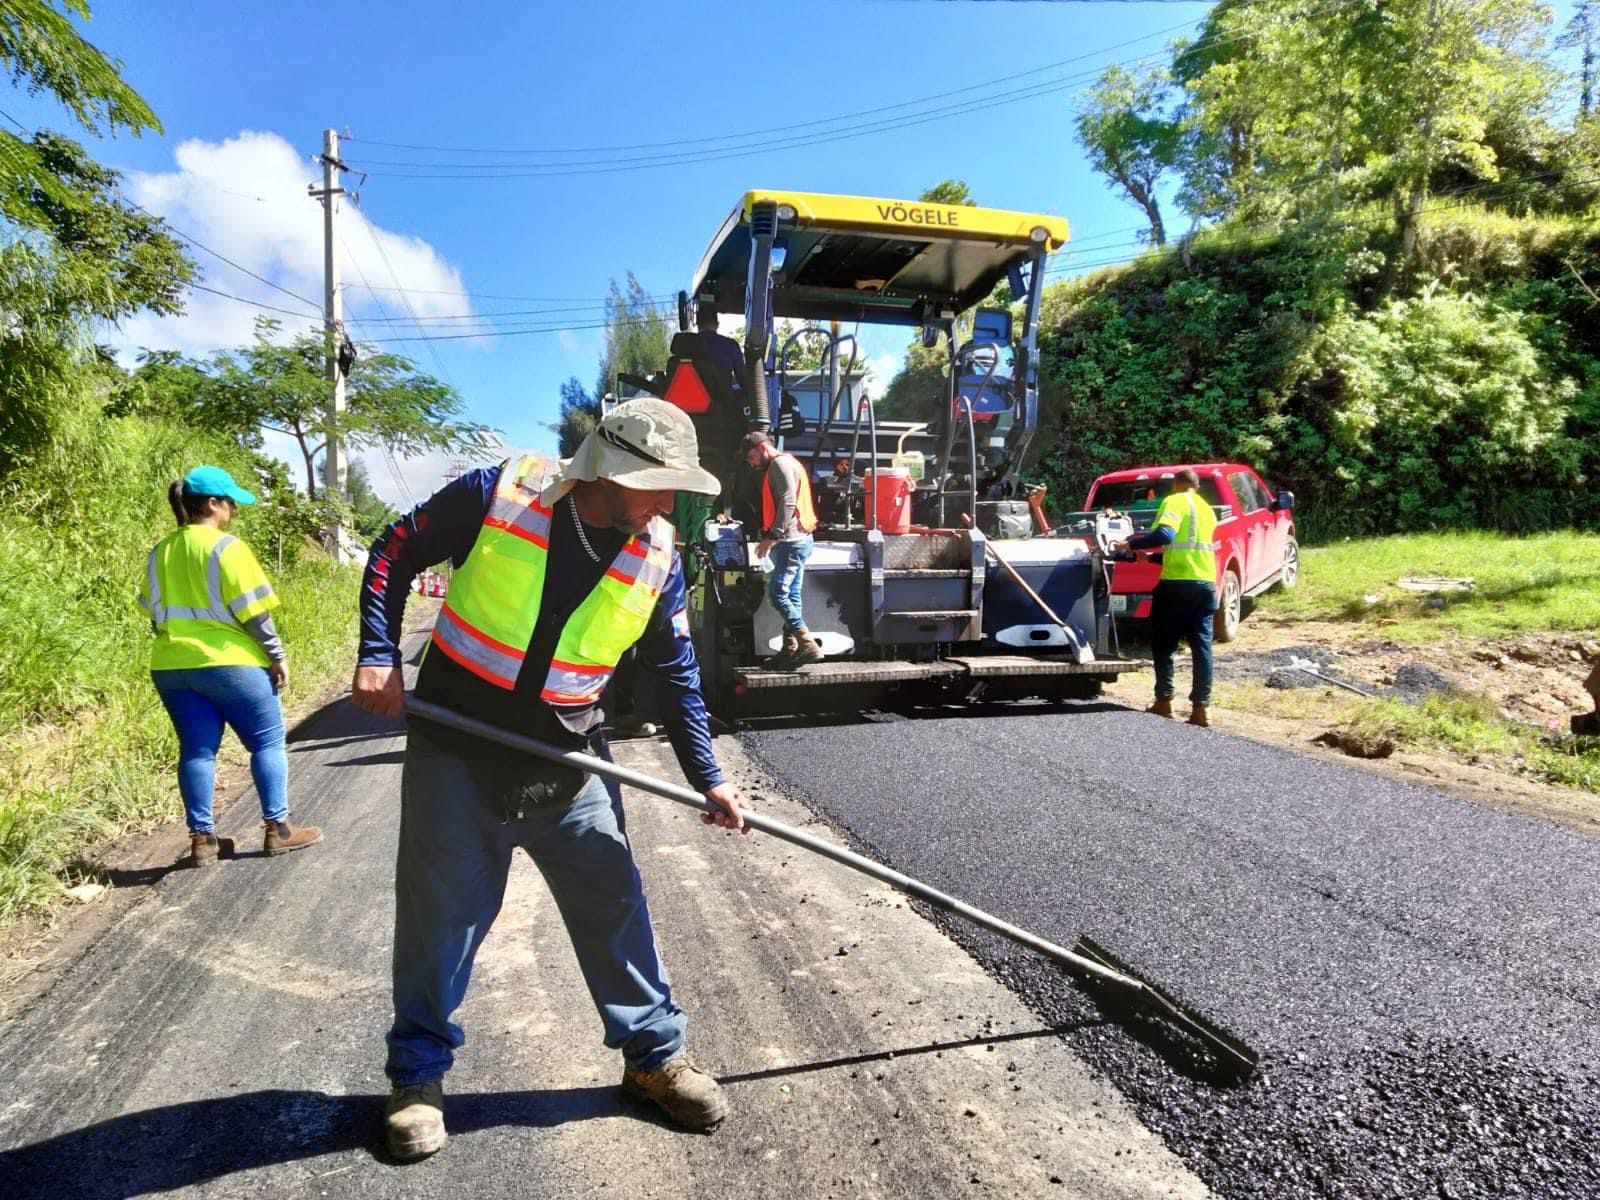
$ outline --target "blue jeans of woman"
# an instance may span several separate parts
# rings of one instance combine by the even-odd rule
[[[180,749],[178,768],[179,788],[191,832],[213,832],[214,761],[226,726],[232,728],[251,755],[251,771],[265,821],[279,821],[287,819],[287,762],[282,708],[266,668],[250,666],[217,666],[200,668],[151,671],[152,681],[177,731]]]
[[[785,633],[796,633],[805,628],[801,602],[804,566],[814,550],[814,539],[808,533],[800,538],[775,542],[769,554],[775,568],[769,582],[769,597],[782,619]]]
[[[1174,695],[1174,656],[1180,644],[1186,640],[1192,653],[1193,681],[1190,697],[1192,703],[1209,705],[1213,675],[1212,644],[1213,615],[1217,603],[1214,585],[1203,581],[1163,580],[1154,588],[1150,613],[1152,649],[1156,675],[1155,692],[1156,699],[1171,699]]]
[[[674,1001],[656,949],[646,901],[627,837],[619,790],[608,790],[596,776],[558,786],[566,792],[533,801],[550,772],[530,759],[517,773],[488,754],[468,754],[444,739],[430,737],[423,722],[411,722],[402,776],[401,819],[395,882],[396,907],[392,965],[394,1020],[388,1036],[387,1076],[398,1086],[443,1078],[466,1034],[450,1019],[465,996],[476,953],[500,910],[513,854],[520,846],[541,871],[569,936],[582,974],[601,1018],[606,1046],[621,1050],[630,1067],[650,1070],[681,1053],[688,1019]]]

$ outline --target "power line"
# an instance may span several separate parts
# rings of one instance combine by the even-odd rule
[[[392,148],[463,154],[552,155],[662,149],[748,139],[828,125],[944,99],[1055,70],[1116,50],[1187,28],[1196,22],[1190,21],[1079,55],[994,79],[909,100],[830,117],[737,133],[668,141],[605,146],[557,148],[479,148],[424,145],[348,137],[347,141]]]
[[[263,276],[207,246],[175,226],[168,218],[154,213],[126,196],[121,196],[123,200],[132,207],[161,222],[177,236],[195,247],[256,280],[309,306],[320,316],[322,309],[321,305]]]
[[[196,283],[188,284],[190,290],[205,292],[220,297],[236,301],[256,308],[304,319],[306,314],[253,300]]]

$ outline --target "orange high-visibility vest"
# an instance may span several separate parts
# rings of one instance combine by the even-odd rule
[[[530,454],[516,463],[503,463],[493,499],[471,553],[454,575],[430,644],[473,674],[498,687],[513,690],[537,624],[547,565],[552,509],[543,506],[539,499],[555,468],[548,460]],[[654,518],[644,534],[629,538],[596,586],[572,614],[561,631],[540,698],[554,706],[587,706],[598,701],[623,654],[643,635],[671,569],[674,529],[662,518]]]
[[[781,453],[775,458],[788,459],[794,463],[799,472],[800,484],[796,498],[796,522],[802,531],[808,533],[814,531],[818,523],[813,502],[810,480],[804,466],[791,454]],[[762,533],[772,529],[777,513],[769,475],[763,471],[763,504]]]

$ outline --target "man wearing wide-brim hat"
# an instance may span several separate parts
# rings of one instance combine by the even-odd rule
[[[572,458],[559,464],[533,454],[465,474],[388,528],[371,548],[361,595],[361,646],[352,697],[362,709],[398,718],[404,711],[399,642],[404,607],[414,575],[449,558],[456,567],[415,684],[416,697],[533,738],[603,753],[601,697],[623,653],[637,645],[640,668],[655,671],[665,685],[667,729],[685,776],[721,810],[707,822],[743,830],[740,802],[715,760],[687,618],[684,575],[665,515],[679,490],[715,495],[719,480],[699,467],[694,427],[686,414],[664,401],[646,398],[621,404],[603,417]],[[523,847],[542,872],[562,917],[603,1024],[605,1043],[624,1054],[623,1091],[656,1102],[675,1122],[693,1129],[713,1129],[727,1113],[718,1084],[685,1057],[686,1016],[672,999],[627,839],[618,790],[574,769],[529,758],[465,734],[411,717],[403,772],[393,971],[394,1007],[386,1069],[392,1088],[386,1119],[387,1146],[397,1158],[420,1158],[445,1144],[442,1079],[465,1035],[450,1019],[465,994],[475,953],[499,910],[514,849]]]

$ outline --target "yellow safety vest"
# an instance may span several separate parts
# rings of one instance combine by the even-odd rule
[[[218,666],[268,666],[270,659],[242,624],[279,606],[279,599],[252,552],[241,539],[206,525],[186,525],[165,536],[148,554],[145,581],[138,600],[158,633],[149,661],[151,670],[187,669]]]
[[[1174,541],[1162,550],[1161,580],[1194,580],[1216,584],[1216,564],[1214,534],[1217,522],[1214,510],[1193,489],[1170,494],[1164,498],[1156,515],[1155,526],[1166,526],[1174,529]]]
[[[544,506],[540,498],[553,472],[553,463],[531,454],[515,463],[503,463],[491,506],[468,558],[455,573],[432,635],[431,645],[473,674],[498,687],[513,690],[538,620],[544,585],[553,508]],[[562,628],[540,697],[553,706],[583,707],[597,702],[623,654],[643,635],[671,569],[674,533],[670,523],[655,517],[644,534],[629,538],[600,580]]]

